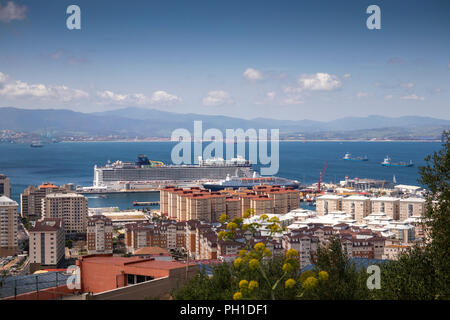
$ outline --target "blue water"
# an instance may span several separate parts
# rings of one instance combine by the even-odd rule
[[[316,182],[326,160],[328,164],[324,180],[338,182],[347,176],[352,177],[382,179],[392,180],[394,174],[399,184],[418,184],[418,167],[425,164],[424,160],[425,156],[440,149],[441,143],[425,142],[280,142],[280,164],[278,176],[295,179],[307,184]],[[47,145],[43,148],[32,148],[27,145],[5,144],[0,144],[0,172],[9,176],[12,184],[12,199],[19,201],[21,192],[29,185],[38,185],[44,182],[52,182],[57,184],[72,183],[83,186],[92,185],[94,164],[103,165],[109,160],[113,161],[118,160],[134,161],[138,153],[144,153],[152,159],[170,163],[171,150],[175,143],[169,142],[96,142],[94,143],[60,143]],[[97,198],[88,199],[90,207],[109,206],[118,206],[124,209],[130,207],[133,200],[142,201],[154,201],[158,199],[157,194],[145,194],[110,195],[107,199]],[[390,156],[394,162],[414,160],[415,167],[384,167],[380,165],[386,155]],[[347,151],[354,156],[368,156],[368,162],[345,161],[341,159]]]

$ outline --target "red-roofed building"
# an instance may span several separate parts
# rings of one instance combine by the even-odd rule
[[[186,277],[186,264],[180,262],[164,261],[158,261],[152,258],[128,257],[115,257],[111,255],[89,255],[83,257],[77,261],[77,265],[80,269],[81,277],[81,291],[84,292],[98,293],[152,280],[164,278],[175,279],[182,279]],[[198,265],[190,264],[188,268],[190,274],[198,269]]]

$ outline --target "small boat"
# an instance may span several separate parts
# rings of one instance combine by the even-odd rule
[[[350,153],[346,153],[344,156],[343,160],[352,161],[368,161],[368,160],[367,156],[361,157],[352,157]]]
[[[33,141],[30,145],[30,147],[36,148],[40,148],[44,146],[42,142],[38,141]]]
[[[412,160],[411,160],[408,162],[400,161],[402,162],[393,163],[390,157],[388,156],[386,156],[381,164],[383,166],[398,166],[407,167],[411,167],[414,165]]]

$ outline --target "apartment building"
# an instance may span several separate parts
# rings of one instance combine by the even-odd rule
[[[214,192],[196,187],[187,189],[168,187],[161,189],[160,199],[161,207],[161,213],[172,219],[179,221],[200,220],[211,222],[217,221],[222,214],[226,214],[231,217],[242,217],[248,209],[253,209],[256,214],[271,213],[284,214],[299,207],[300,201],[300,197],[298,191],[291,188],[283,188],[271,186],[255,186],[253,190],[248,189],[238,190],[223,190],[218,192]]]
[[[3,195],[0,198],[0,257],[7,256],[15,255],[17,253],[18,245],[18,211],[17,213],[18,206],[17,202],[14,201],[7,197]]]
[[[400,216],[400,199],[398,198],[383,196],[385,197],[371,198],[371,212],[374,213],[383,213],[394,220],[399,220]]]
[[[341,211],[342,211],[342,203],[343,197],[338,195],[337,195],[328,194],[321,196],[316,199],[316,210],[318,215],[326,215],[332,212]]]
[[[407,198],[403,199],[400,199],[400,208],[399,221],[403,221],[411,217],[422,217],[425,212],[425,209],[426,203],[425,199],[419,198]]]
[[[126,224],[125,241],[128,252],[133,252],[138,249],[146,247],[158,247],[166,249],[186,248],[185,224],[184,223],[171,220],[158,223],[142,223]]]
[[[102,215],[95,215],[88,218],[87,223],[87,232],[86,237],[88,254],[108,254],[113,253],[113,225],[111,220],[106,217]]]
[[[44,199],[47,194],[58,192],[62,192],[64,190],[59,187],[53,184],[49,183],[45,183],[37,187],[31,186],[27,187],[24,191],[20,196],[21,208],[21,216],[25,218],[29,218],[32,220],[37,220],[41,218],[42,210],[42,199]]]
[[[5,175],[4,174],[0,174],[0,196],[5,196],[9,198],[11,197],[10,179]]]
[[[353,196],[346,197],[342,199],[342,210],[348,214],[351,214],[353,219],[355,219],[358,223],[362,223],[365,221],[362,219],[371,213],[371,207],[370,198],[363,196],[355,195],[351,195]]]
[[[299,254],[299,258],[300,266],[302,268],[310,264],[312,255],[316,253],[320,242],[318,237],[312,235],[307,233],[299,232],[291,232],[291,233],[284,235],[282,239],[282,246],[285,251],[292,249],[296,249]]]
[[[241,202],[239,199],[231,197],[227,197],[225,202],[226,204],[226,209],[225,211],[227,216],[231,219],[240,218],[241,216]]]
[[[32,272],[39,269],[44,266],[57,266],[63,259],[65,255],[65,236],[64,225],[62,219],[54,218],[46,218],[36,222],[34,227],[30,230],[29,245],[30,269]]]
[[[65,230],[66,234],[79,234],[86,233],[88,212],[88,199],[81,194],[71,193],[52,193],[45,196],[42,200],[42,218],[58,218],[63,220]]]

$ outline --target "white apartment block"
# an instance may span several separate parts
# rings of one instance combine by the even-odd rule
[[[383,196],[384,197],[372,198],[371,199],[371,212],[374,213],[384,213],[388,216],[395,220],[399,220],[400,216],[400,199],[398,198]]]
[[[425,203],[426,203],[425,199],[419,198],[407,198],[405,199],[401,199],[400,202],[400,213],[399,217],[400,221],[404,221],[405,220],[412,217],[422,217],[425,211]]]
[[[355,219],[359,223],[363,223],[363,218],[370,214],[371,207],[370,198],[363,196],[353,195],[342,199],[342,209],[346,214],[351,214],[353,219]]]
[[[38,264],[42,266],[56,266],[64,258],[65,252],[65,235],[63,223],[62,219],[52,218],[47,218],[36,222],[35,226],[31,230],[29,240],[30,263],[34,264]]]
[[[321,196],[316,199],[316,210],[318,215],[326,215],[332,212],[341,211],[342,211],[342,203],[343,197],[338,195],[334,195],[330,194],[331,195],[325,195]]]
[[[5,196],[0,196],[0,256],[9,256],[17,254],[18,244],[18,213],[17,211],[18,207],[18,203]]]

